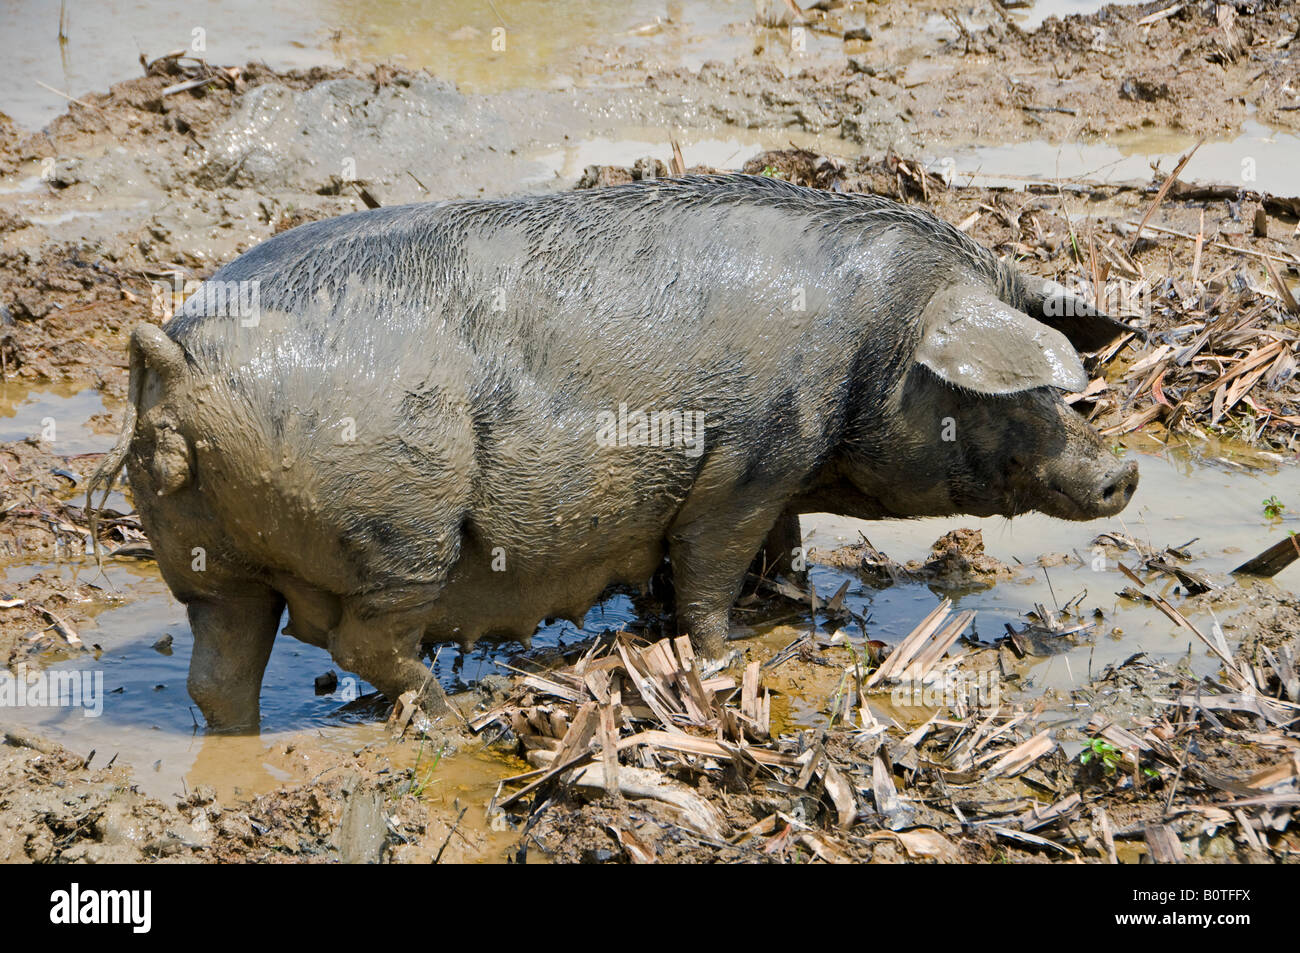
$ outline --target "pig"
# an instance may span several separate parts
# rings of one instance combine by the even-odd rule
[[[195,642],[187,686],[212,731],[257,730],[261,678],[286,606],[288,634],[323,649],[392,699],[412,690],[433,714],[446,704],[420,657],[426,642],[529,638],[543,618],[579,620],[611,585],[642,586],[667,557],[679,626],[703,657],[722,655],[730,611],[749,566],[770,535],[776,559],[798,541],[798,513],[824,512],[872,520],[929,516],[1041,513],[1082,521],[1120,512],[1138,484],[1135,464],[1119,460],[1062,396],[1088,384],[1078,351],[1098,348],[1125,327],[1049,282],[1027,277],[933,214],[877,196],[811,190],[761,176],[689,176],[589,191],[384,208],[305,225],[273,237],[217,271],[163,327],[137,327],[129,341],[130,398],[122,435],[89,485],[107,489],[124,464],[141,520],[169,588],[186,607]]]

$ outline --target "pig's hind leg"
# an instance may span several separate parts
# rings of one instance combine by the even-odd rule
[[[248,583],[218,595],[205,595],[187,600],[187,611],[194,640],[187,685],[189,693],[201,710],[210,730],[218,732],[257,731],[260,719],[259,696],[265,668],[270,655],[285,602],[278,592],[262,584]]]

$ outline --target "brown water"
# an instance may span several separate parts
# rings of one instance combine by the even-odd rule
[[[270,790],[285,777],[256,756],[276,743],[306,731],[313,732],[323,746],[345,752],[387,737],[372,708],[355,702],[374,691],[368,683],[338,668],[327,652],[283,635],[277,640],[261,687],[262,735],[254,740],[206,735],[185,686],[193,640],[183,607],[171,596],[153,564],[130,561],[108,562],[103,574],[91,562],[72,562],[13,565],[0,571],[0,590],[38,572],[102,586],[109,596],[80,634],[92,652],[69,657],[66,651],[54,648],[42,659],[48,670],[87,672],[103,679],[102,713],[87,715],[83,707],[5,709],[4,722],[22,725],[77,752],[96,751],[98,765],[114,757],[135,767],[138,783],[152,795],[169,796],[201,783],[246,793]],[[507,674],[506,663],[523,648],[516,643],[484,645],[467,654],[449,646],[434,651],[436,674],[449,691],[460,691],[487,674]],[[635,619],[628,598],[615,597],[589,611],[585,625],[589,632],[620,628]],[[569,623],[545,627],[533,642],[539,648],[561,646],[584,636]],[[316,695],[314,679],[330,670],[339,674],[338,687],[329,695]],[[170,648],[154,647],[170,634]]]
[[[709,59],[728,60],[755,47],[753,0],[653,0],[637,3],[603,0],[564,3],[551,0],[359,0],[193,0],[181,6],[169,0],[0,0],[0,31],[5,56],[0,57],[0,108],[28,129],[39,128],[66,108],[67,100],[140,74],[139,56],[154,57],[182,48],[218,64],[263,61],[278,68],[390,61],[412,68],[426,68],[472,92],[495,92],[515,87],[546,88],[580,84],[590,79],[591,55],[601,64],[696,68]],[[1036,27],[1047,15],[1090,12],[1104,5],[1098,0],[1037,0],[1011,11],[1027,27]],[[840,39],[810,31],[802,62],[843,54]],[[852,26],[886,14],[887,4],[853,3],[840,14]],[[776,30],[757,38],[778,48],[784,41]],[[60,10],[66,40],[60,42]]]
[[[931,156],[930,168],[955,173],[953,181],[960,184],[1022,186],[1025,180],[1078,179],[1103,183],[1150,182],[1156,165],[1167,175],[1196,142],[1196,138],[1173,130],[1157,128],[1114,135],[1103,141],[1053,143],[1041,140],[997,146],[985,146],[956,149],[948,156]],[[1180,175],[1183,181],[1221,183],[1288,196],[1300,193],[1296,170],[1300,165],[1300,137],[1249,121],[1236,137],[1203,143]]]
[[[1105,613],[1092,639],[1072,651],[1038,660],[1025,687],[1071,689],[1108,665],[1142,651],[1170,661],[1188,654],[1189,636],[1155,608],[1120,598],[1117,593],[1131,584],[1111,558],[1099,563],[1092,540],[1104,530],[1119,530],[1158,549],[1189,543],[1195,569],[1222,580],[1238,564],[1300,527],[1300,515],[1272,521],[1264,516],[1262,501],[1274,495],[1284,500],[1300,498],[1300,480],[1293,461],[1277,467],[1276,457],[1229,446],[1185,445],[1167,448],[1142,436],[1128,439],[1128,456],[1139,463],[1142,481],[1130,506],[1115,518],[1072,524],[1033,513],[1013,520],[961,518],[871,524],[827,516],[812,517],[811,546],[831,547],[858,541],[860,532],[896,560],[923,559],[937,536],[958,525],[981,529],[987,553],[1012,566],[1023,566],[1015,579],[982,591],[953,595],[957,607],[978,610],[974,628],[986,642],[1000,638],[1005,622],[1015,622],[1037,602],[1053,610],[1084,592],[1085,617],[1096,607]],[[901,640],[935,603],[938,594],[922,583],[875,591],[865,586],[850,590],[848,604],[872,616],[871,637],[890,642]],[[1207,633],[1217,620],[1193,600],[1185,605],[1173,591],[1175,583],[1158,580],[1153,587]],[[1198,641],[1190,647],[1195,668],[1207,673],[1218,667]],[[813,573],[819,589],[833,594],[839,573],[823,568]],[[1034,565],[1042,554],[1074,555],[1069,563],[1045,569]],[[1277,578],[1277,586],[1291,590],[1300,580],[1300,568],[1291,568]],[[1119,556],[1132,569],[1140,559],[1132,552]]]
[[[18,441],[34,437],[43,441],[55,452],[64,455],[106,451],[114,442],[115,434],[97,432],[88,419],[107,410],[102,397],[96,390],[77,390],[58,384],[29,385],[0,381],[0,442]]]

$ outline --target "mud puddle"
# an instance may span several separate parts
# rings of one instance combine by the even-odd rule
[[[556,89],[581,84],[609,65],[695,69],[708,60],[731,60],[754,49],[755,4],[748,0],[678,0],[632,5],[610,0],[562,5],[533,0],[457,0],[428,7],[393,0],[356,4],[327,0],[299,3],[241,0],[193,12],[179,24],[163,0],[144,0],[125,9],[76,7],[64,21],[65,41],[61,43],[58,5],[28,5],[6,12],[5,30],[15,54],[0,66],[0,102],[20,125],[36,130],[67,108],[68,98],[139,74],[138,57],[183,48],[212,62],[261,61],[280,69],[342,66],[350,62],[390,62],[409,69],[425,69],[471,93],[492,94],[514,89]],[[841,55],[841,37],[812,31],[805,38],[804,60],[828,59]],[[864,14],[850,3],[844,13],[861,21]],[[774,46],[788,45],[788,38],[774,35]],[[778,14],[789,12],[778,2]]]
[[[323,785],[360,774],[418,802],[417,817],[447,818],[447,840],[455,834],[461,841],[449,856],[459,859],[502,861],[517,837],[510,829],[492,829],[479,807],[491,800],[500,779],[527,767],[507,753],[478,743],[445,756],[432,741],[395,740],[369,696],[372,687],[354,676],[342,672],[333,691],[319,695],[312,686],[315,676],[335,669],[328,653],[285,636],[278,640],[267,668],[262,697],[262,732],[256,736],[207,735],[199,724],[185,686],[192,643],[183,607],[172,598],[151,562],[131,566],[110,564],[103,574],[88,564],[24,565],[0,574],[0,591],[38,573],[101,587],[120,601],[90,609],[93,622],[81,628],[88,651],[77,655],[60,645],[20,668],[15,676],[32,678],[38,665],[43,678],[76,678],[75,703],[60,707],[5,707],[4,728],[50,740],[85,760],[87,769],[119,768],[139,794],[168,804],[195,798],[236,806],[253,804],[258,797],[306,786],[323,793]],[[484,652],[465,657],[444,650],[440,674],[448,687],[464,687],[464,670],[472,669],[474,678],[503,670],[508,654],[502,647],[491,658]],[[555,626],[537,641],[562,646],[565,635]]]
[[[224,794],[249,796],[274,790],[286,781],[285,772],[267,763],[264,753],[307,731],[325,750],[343,752],[388,740],[379,708],[369,703],[373,687],[353,674],[341,672],[326,651],[284,635],[277,639],[262,683],[262,734],[257,738],[207,736],[185,686],[193,643],[184,609],[170,594],[152,563],[108,563],[103,574],[89,563],[53,565],[29,564],[12,567],[0,574],[0,592],[39,573],[102,588],[106,601],[88,611],[94,622],[79,632],[90,652],[70,655],[61,645],[36,658],[44,672],[75,674],[82,688],[81,704],[62,707],[5,707],[5,721],[82,754],[97,751],[96,761],[120,760],[133,766],[135,782],[147,793],[163,799],[206,783]],[[448,692],[463,691],[490,675],[507,676],[523,647],[517,643],[481,644],[468,654],[448,645],[430,652],[435,673]],[[620,630],[637,619],[629,598],[617,595],[589,611],[583,631],[566,622],[546,626],[533,637],[533,652],[553,650],[607,629]],[[315,679],[335,672],[331,690],[316,692]],[[128,600],[110,605],[108,597]]]
[[[803,35],[797,57],[788,56],[790,10],[780,1],[756,4],[749,0],[676,0],[630,5],[609,0],[561,5],[534,0],[456,0],[427,9],[397,0],[382,0],[358,5],[332,0],[306,2],[238,0],[193,11],[179,22],[164,0],[142,0],[127,7],[68,6],[61,22],[58,4],[25,4],[6,9],[4,26],[11,54],[0,67],[0,102],[18,125],[36,130],[67,108],[68,99],[138,74],[138,57],[183,48],[212,62],[260,61],[280,69],[342,66],[349,62],[391,62],[410,69],[426,69],[472,93],[496,93],[515,88],[564,88],[593,80],[608,66],[696,70],[707,61],[731,61],[766,47],[780,64],[801,66],[828,62],[844,55],[840,31],[891,19],[895,11],[864,3],[831,4],[827,17]],[[1094,13],[1105,5],[1101,0],[1034,0],[1006,5],[1011,18],[1024,29],[1035,30],[1047,17]],[[931,34],[953,29],[938,11],[930,17]],[[974,26],[994,16],[986,10],[969,11]]]
[[[995,518],[928,519],[871,523],[820,514],[804,517],[805,546],[823,552],[859,542],[863,533],[875,547],[900,563],[924,558],[936,538],[958,526],[981,530],[986,553],[1009,567],[1014,577],[994,583],[973,578],[954,585],[936,581],[903,582],[880,590],[841,569],[815,564],[809,578],[825,602],[848,580],[845,606],[868,623],[865,630],[856,620],[836,630],[859,648],[865,638],[896,645],[946,595],[959,608],[977,611],[971,633],[986,643],[1003,637],[1005,625],[1021,626],[1037,604],[1054,611],[1079,597],[1079,617],[1095,624],[1086,634],[1044,640],[1023,663],[1018,688],[1029,696],[1066,696],[1109,665],[1116,665],[1138,653],[1172,665],[1184,660],[1196,675],[1210,675],[1220,663],[1156,608],[1118,594],[1132,585],[1117,563],[1136,569],[1141,560],[1134,552],[1116,553],[1093,542],[1102,532],[1119,531],[1161,549],[1185,544],[1193,559],[1187,565],[1222,585],[1232,569],[1267,545],[1300,528],[1300,518],[1268,519],[1263,515],[1263,500],[1296,494],[1295,475],[1251,454],[1240,454],[1229,448],[1161,448],[1152,441],[1133,441],[1130,457],[1139,461],[1143,480],[1131,505],[1120,518],[1086,523],[1064,523],[1034,514],[1010,520]],[[773,714],[795,729],[823,726],[832,685],[783,686],[787,697],[777,702]],[[1202,631],[1211,632],[1224,615],[1202,601],[1184,604],[1176,582],[1158,582],[1153,589],[1176,604]],[[811,627],[805,616],[761,631],[759,656],[768,658]],[[1074,712],[1086,722],[1091,712]],[[1289,583],[1284,573],[1277,585]]]
[[[34,438],[47,442],[57,452],[63,455],[104,452],[111,447],[115,436],[103,423],[96,425],[92,418],[108,412],[101,393],[93,390],[83,390],[51,384],[35,387],[4,381],[0,386],[0,443]]]
[[[343,9],[342,36],[337,47],[349,59],[398,62],[407,67],[422,68],[449,79],[468,92],[495,93],[514,88],[565,88],[585,81],[603,66],[633,64],[638,68],[695,70],[709,60],[732,60],[753,50],[756,4],[749,0],[680,0],[634,5],[606,1],[561,5],[534,0],[503,0],[492,6],[470,0],[456,0],[412,17],[406,4],[386,3]],[[837,56],[841,41],[837,36],[813,33],[804,38],[809,59]],[[779,1],[763,19],[775,26],[790,15]]]
[[[1040,140],[997,146],[984,146],[957,150],[949,156],[932,157],[927,166],[937,174],[951,174],[961,183],[1019,188],[1027,180],[1075,179],[1106,183],[1147,183],[1156,165],[1167,174],[1198,139],[1171,129],[1154,129],[1116,133],[1102,142],[1081,141],[1055,142]],[[1202,144],[1180,177],[1187,182],[1239,183],[1243,187],[1288,196],[1296,191],[1295,169],[1300,161],[1300,136],[1269,128],[1251,119],[1236,137]]]

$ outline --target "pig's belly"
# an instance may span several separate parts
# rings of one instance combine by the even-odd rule
[[[603,540],[598,548],[557,549],[552,556],[512,556],[508,550],[493,553],[475,545],[466,546],[445,588],[431,607],[424,638],[427,642],[454,641],[468,647],[480,638],[520,641],[527,644],[540,622],[548,618],[564,618],[580,625],[585,613],[611,584],[644,585],[663,561],[665,548],[660,537],[622,544],[613,549]]]

